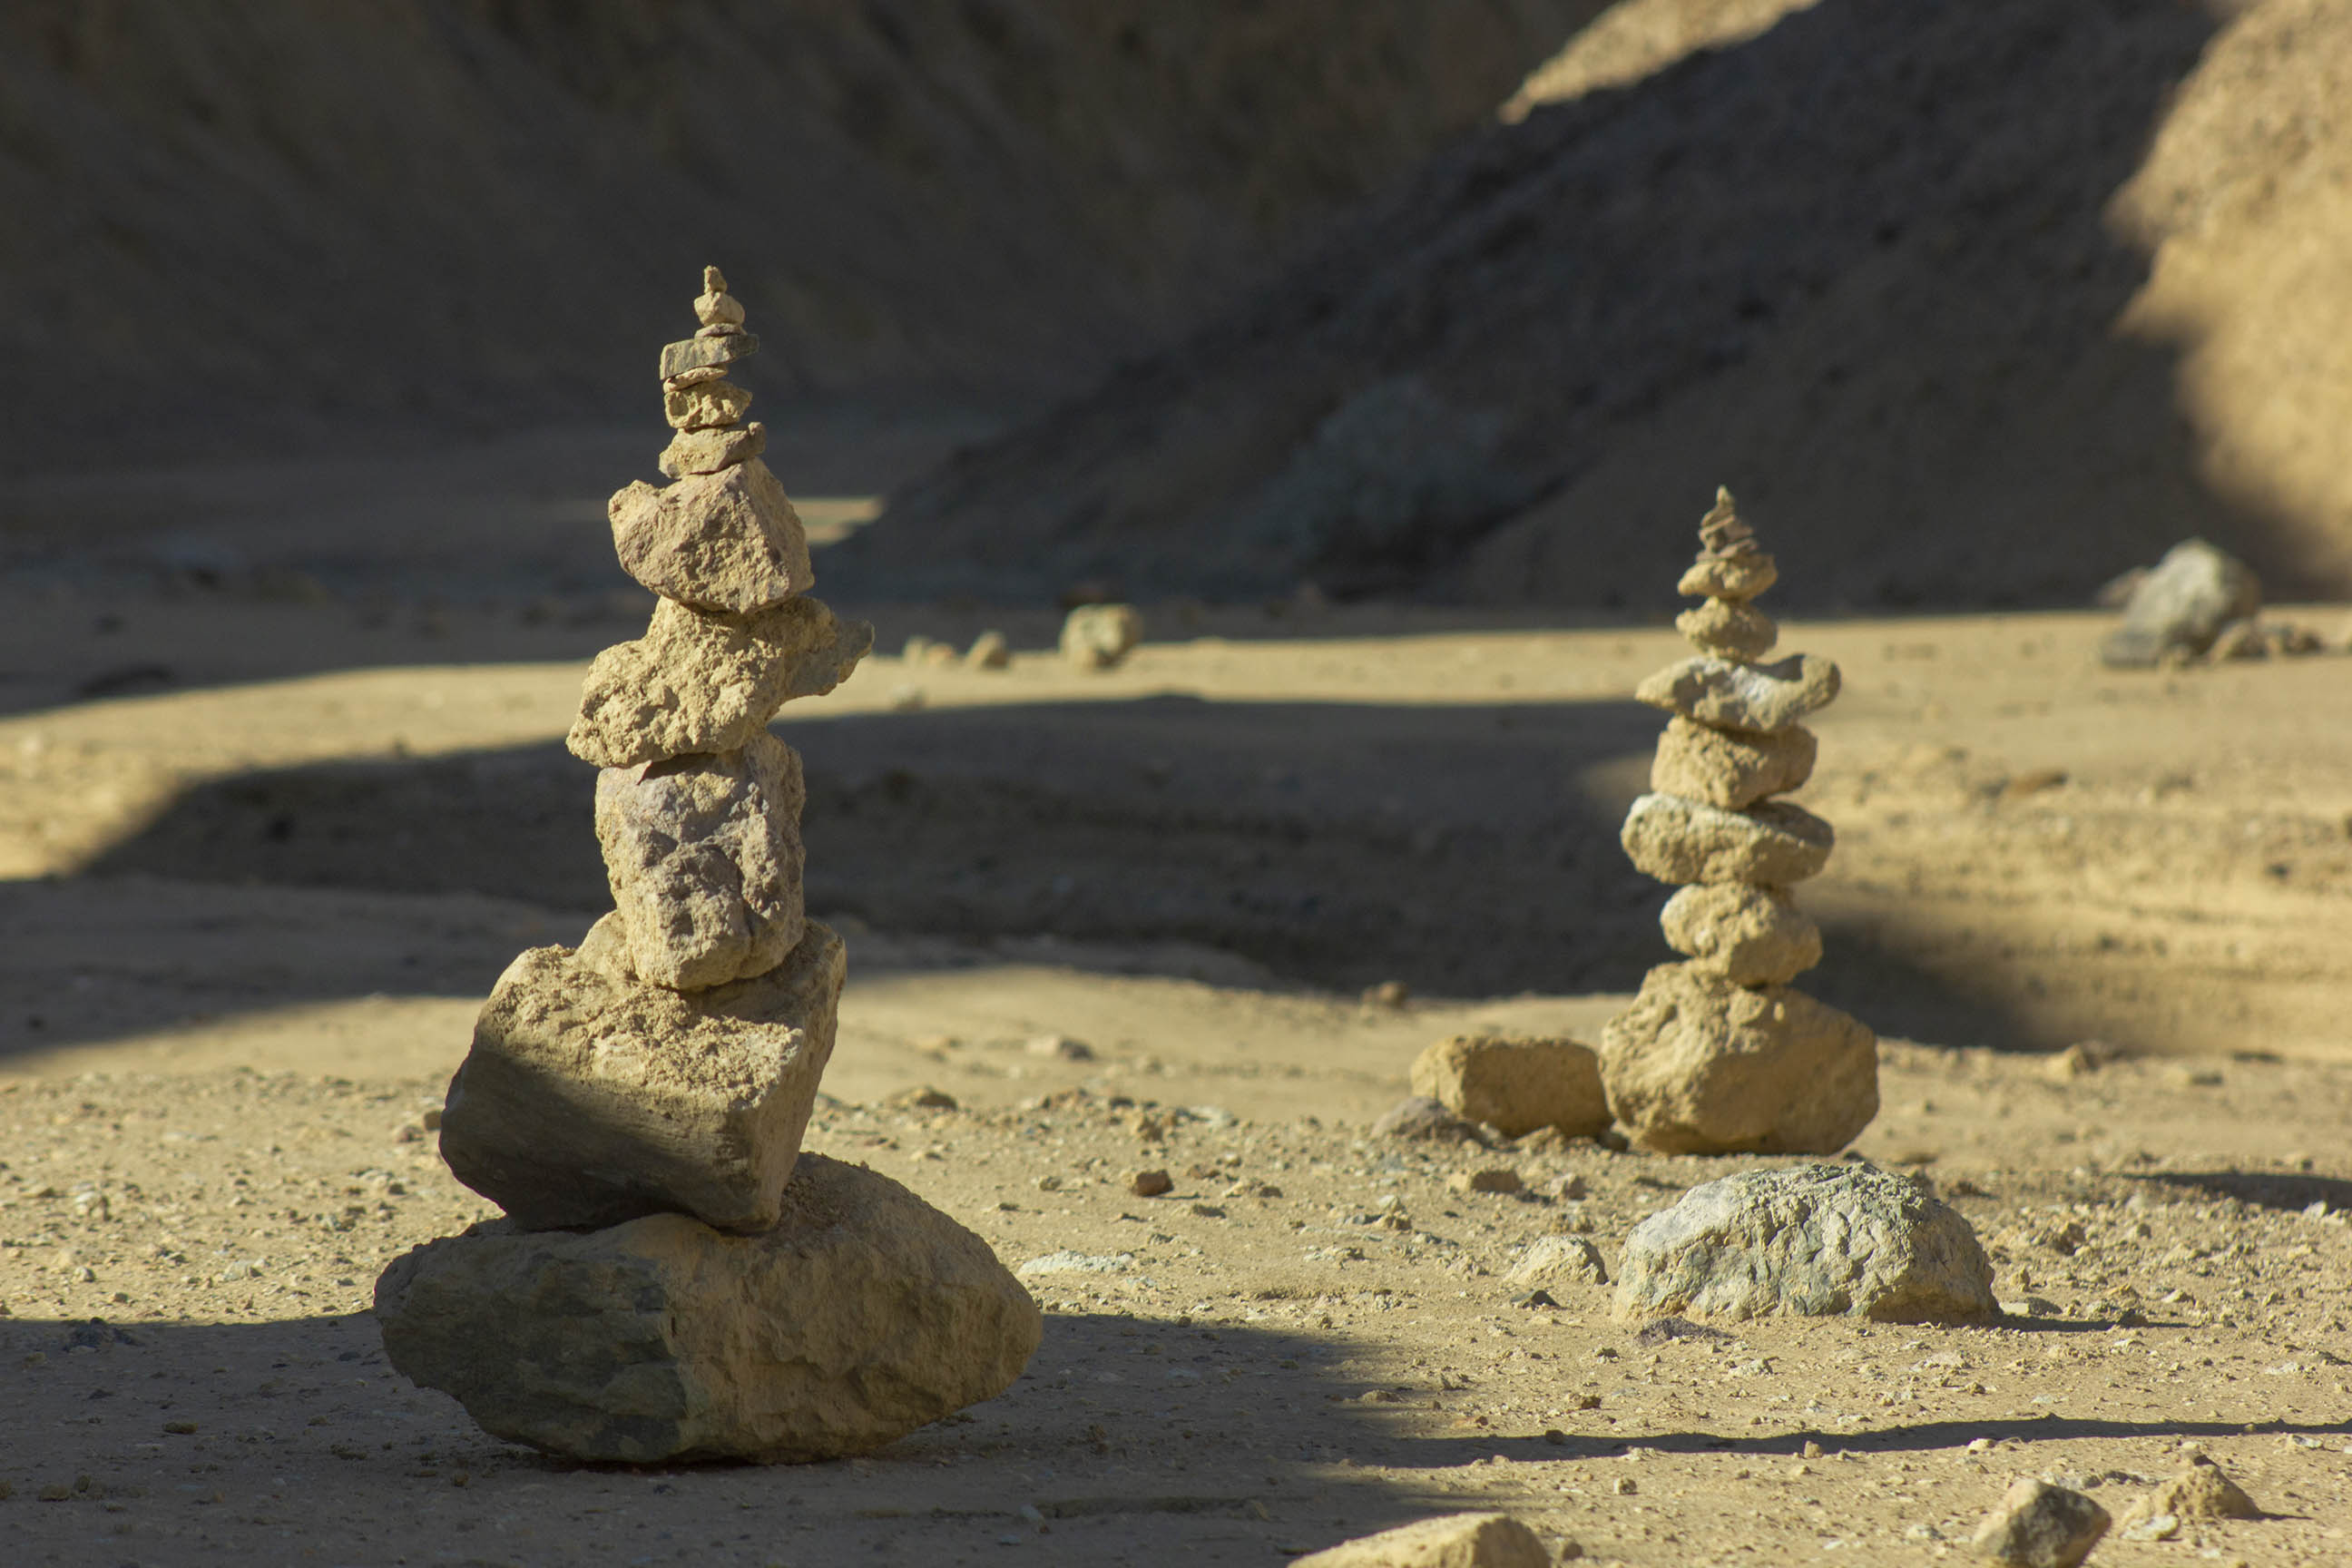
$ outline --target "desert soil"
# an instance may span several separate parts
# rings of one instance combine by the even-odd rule
[[[1932,1180],[1992,1246],[2011,1321],[1968,1331],[1780,1321],[1655,1343],[1612,1317],[1606,1287],[1550,1285],[1557,1307],[1515,1305],[1514,1256],[1549,1230],[1586,1234],[1613,1266],[1629,1226],[1693,1184],[1758,1163],[1563,1148],[1432,1149],[1368,1140],[1421,1045],[1472,1026],[1596,1032],[1660,947],[1654,889],[1624,870],[1612,834],[1658,725],[1626,693],[1677,647],[1663,629],[1382,609],[1156,610],[1154,641],[1107,676],[1065,669],[1044,618],[1002,618],[1023,652],[1004,673],[881,658],[783,728],[810,758],[812,900],[850,937],[854,975],[813,1148],[871,1163],[981,1232],[1015,1267],[1058,1253],[1087,1261],[1028,1278],[1050,1313],[1044,1349],[1012,1393],[864,1460],[802,1468],[586,1469],[499,1443],[386,1369],[367,1310],[373,1276],[404,1248],[488,1212],[446,1175],[425,1124],[490,980],[520,947],[577,939],[600,900],[583,768],[559,751],[586,654],[634,632],[643,604],[605,595],[422,605],[189,575],[20,581],[0,623],[0,1377],[8,1380],[0,1525],[18,1563],[1265,1562],[1434,1510],[1503,1506],[1595,1559],[1641,1564],[1927,1562],[1951,1552],[2013,1476],[2070,1477],[2115,1509],[2200,1446],[2246,1485],[2271,1517],[2102,1547],[2096,1562],[2336,1563],[2352,1555],[2348,1008],[2352,705],[2341,657],[2133,677],[2096,669],[2090,614],[1797,623],[1785,645],[1832,654],[1848,671],[1806,802],[1839,825],[1840,854],[1802,896],[1831,933],[1818,989],[1882,1026],[1885,1109],[1855,1152]],[[976,631],[983,611],[880,607],[885,643]],[[1510,1165],[1528,1195],[1463,1194],[1451,1177]],[[1169,1170],[1170,1196],[1131,1196],[1124,1174]],[[955,1110],[899,1101],[929,1084]]]

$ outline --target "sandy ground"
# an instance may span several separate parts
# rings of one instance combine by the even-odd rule
[[[0,1532],[8,1563],[1262,1563],[1436,1510],[1504,1506],[1598,1560],[1649,1564],[1927,1562],[1950,1552],[2012,1476],[2073,1477],[2115,1508],[2202,1445],[2272,1516],[2101,1549],[2096,1563],[2352,1560],[2352,1345],[2342,1301],[2352,1269],[2352,703],[2342,658],[2126,678],[2095,668],[2092,615],[1802,623],[1785,638],[1846,667],[1807,803],[1839,826],[1838,858],[1805,892],[1832,946],[1816,987],[1886,1034],[1885,1111],[1857,1150],[1928,1176],[1992,1244],[2014,1320],[1972,1331],[1776,1323],[1654,1344],[1612,1319],[1605,1288],[1554,1287],[1558,1308],[1513,1306],[1516,1251],[1550,1229],[1587,1234],[1613,1266],[1626,1228],[1687,1185],[1755,1163],[1538,1149],[1433,1152],[1365,1139],[1427,1040],[1486,1024],[1592,1035],[1661,947],[1655,889],[1624,868],[1612,833],[1658,724],[1626,694],[1678,646],[1664,630],[1388,610],[1157,611],[1153,641],[1118,672],[1086,677],[1045,656],[1050,623],[964,607],[880,608],[884,647],[1003,623],[1025,652],[1003,674],[884,658],[782,727],[810,760],[812,905],[850,937],[854,975],[814,1148],[871,1163],[982,1232],[1011,1264],[1072,1251],[1101,1267],[1031,1278],[1050,1312],[1045,1349],[1013,1393],[866,1460],[803,1468],[622,1471],[557,1465],[481,1436],[451,1403],[389,1374],[364,1307],[386,1259],[487,1211],[446,1174],[422,1126],[493,976],[521,946],[577,939],[600,900],[585,770],[559,750],[586,655],[636,630],[642,604],[606,591],[361,604],[237,574],[212,584],[56,573],[11,585],[0,627]],[[1533,1194],[1464,1195],[1449,1179],[1485,1163],[1514,1166]],[[1120,1177],[1150,1165],[1177,1177],[1171,1197],[1134,1198]],[[959,1110],[892,1109],[929,1083]],[[1359,999],[1389,978],[1411,992],[1402,1007]]]

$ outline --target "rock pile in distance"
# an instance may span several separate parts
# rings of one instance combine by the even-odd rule
[[[1633,1142],[1671,1153],[1829,1152],[1844,1147],[1877,1113],[1876,1038],[1866,1026],[1789,984],[1822,957],[1820,931],[1790,897],[1790,886],[1822,870],[1834,843],[1830,824],[1776,796],[1803,785],[1812,772],[1817,742],[1801,721],[1838,695],[1840,672],[1827,658],[1798,654],[1767,663],[1779,630],[1751,602],[1777,581],[1777,568],[1722,489],[1699,529],[1703,547],[1678,587],[1702,602],[1675,623],[1697,654],[1643,680],[1635,697],[1673,715],[1654,755],[1651,787],[1628,812],[1621,841],[1640,870],[1681,889],[1664,909],[1662,929],[1686,961],[1651,969],[1634,1002],[1605,1027],[1600,1064],[1611,1110]]]
[[[648,1463],[689,1457],[807,1461],[869,1450],[1010,1385],[1039,1342],[1037,1306],[981,1239],[885,1177],[800,1152],[832,1047],[846,959],[842,941],[803,910],[801,760],[767,728],[782,703],[844,680],[871,646],[871,627],[845,625],[814,599],[807,541],[788,496],[760,458],[765,437],[727,370],[759,346],[716,268],[694,304],[701,330],[661,353],[666,409],[677,435],[658,460],[670,486],[629,485],[610,504],[615,550],[627,571],[662,597],[646,637],[602,654],[590,670],[570,749],[599,769],[593,819],[615,905],[578,947],[526,951],[498,981],[446,1100],[440,1150],[457,1178],[506,1210],[506,1219],[415,1249],[378,1280],[375,1307],[391,1362],[414,1381],[452,1394],[491,1433],[581,1459]]]

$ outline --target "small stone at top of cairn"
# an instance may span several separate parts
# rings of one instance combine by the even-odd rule
[[[1654,967],[1633,1005],[1605,1027],[1600,1063],[1612,1110],[1634,1142],[1668,1152],[1830,1152],[1844,1147],[1877,1113],[1875,1037],[1867,1027],[1788,984],[1821,960],[1821,931],[1792,900],[1790,888],[1823,868],[1834,841],[1830,824],[1778,796],[1803,785],[1812,771],[1818,742],[1801,721],[1835,699],[1841,679],[1834,663],[1806,654],[1760,663],[1778,640],[1778,626],[1749,603],[1777,581],[1777,568],[1724,489],[1699,526],[1702,548],[1678,587],[1702,602],[1675,623],[1697,654],[1643,680],[1635,697],[1673,715],[1654,755],[1650,792],[1633,804],[1622,834],[1626,852],[1643,872],[1680,888],[1661,916],[1665,938],[1687,961]]]

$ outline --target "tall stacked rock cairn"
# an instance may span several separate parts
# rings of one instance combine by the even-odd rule
[[[767,728],[783,702],[835,687],[871,647],[871,627],[842,622],[814,597],[807,540],[728,370],[759,347],[715,268],[694,306],[702,330],[661,352],[664,405],[676,435],[658,460],[670,485],[629,484],[608,509],[621,564],[661,597],[644,638],[604,650],[590,668],[570,750],[599,768],[593,817],[615,904],[578,947],[526,951],[499,980],[446,1100],[440,1150],[456,1175],[507,1214],[393,1263],[377,1283],[376,1310],[392,1364],[419,1384],[453,1394],[488,1432],[576,1458],[644,1463],[687,1458],[818,1460],[872,1449],[1010,1385],[1039,1342],[1039,1310],[983,1241],[883,1175],[800,1150],[835,1035],[846,959],[841,940],[803,910],[801,760]]]
[[[1779,628],[1750,602],[1775,584],[1778,567],[1738,517],[1727,489],[1699,526],[1702,548],[1678,588],[1702,602],[1675,623],[1697,654],[1646,679],[1635,697],[1673,715],[1655,753],[1649,793],[1633,802],[1622,832],[1624,848],[1641,871],[1679,888],[1662,913],[1664,937],[1687,961],[1651,969],[1633,1004],[1605,1026],[1600,1064],[1612,1113],[1633,1142],[1668,1153],[1830,1152],[1844,1148],[1878,1110],[1875,1035],[1862,1023],[1797,991],[1789,983],[1821,961],[1821,932],[1790,898],[1791,886],[1822,871],[1834,844],[1829,823],[1777,796],[1802,786],[1815,765],[1816,738],[1800,721],[1836,698],[1841,679],[1834,663],[1806,654],[1766,663]]]

